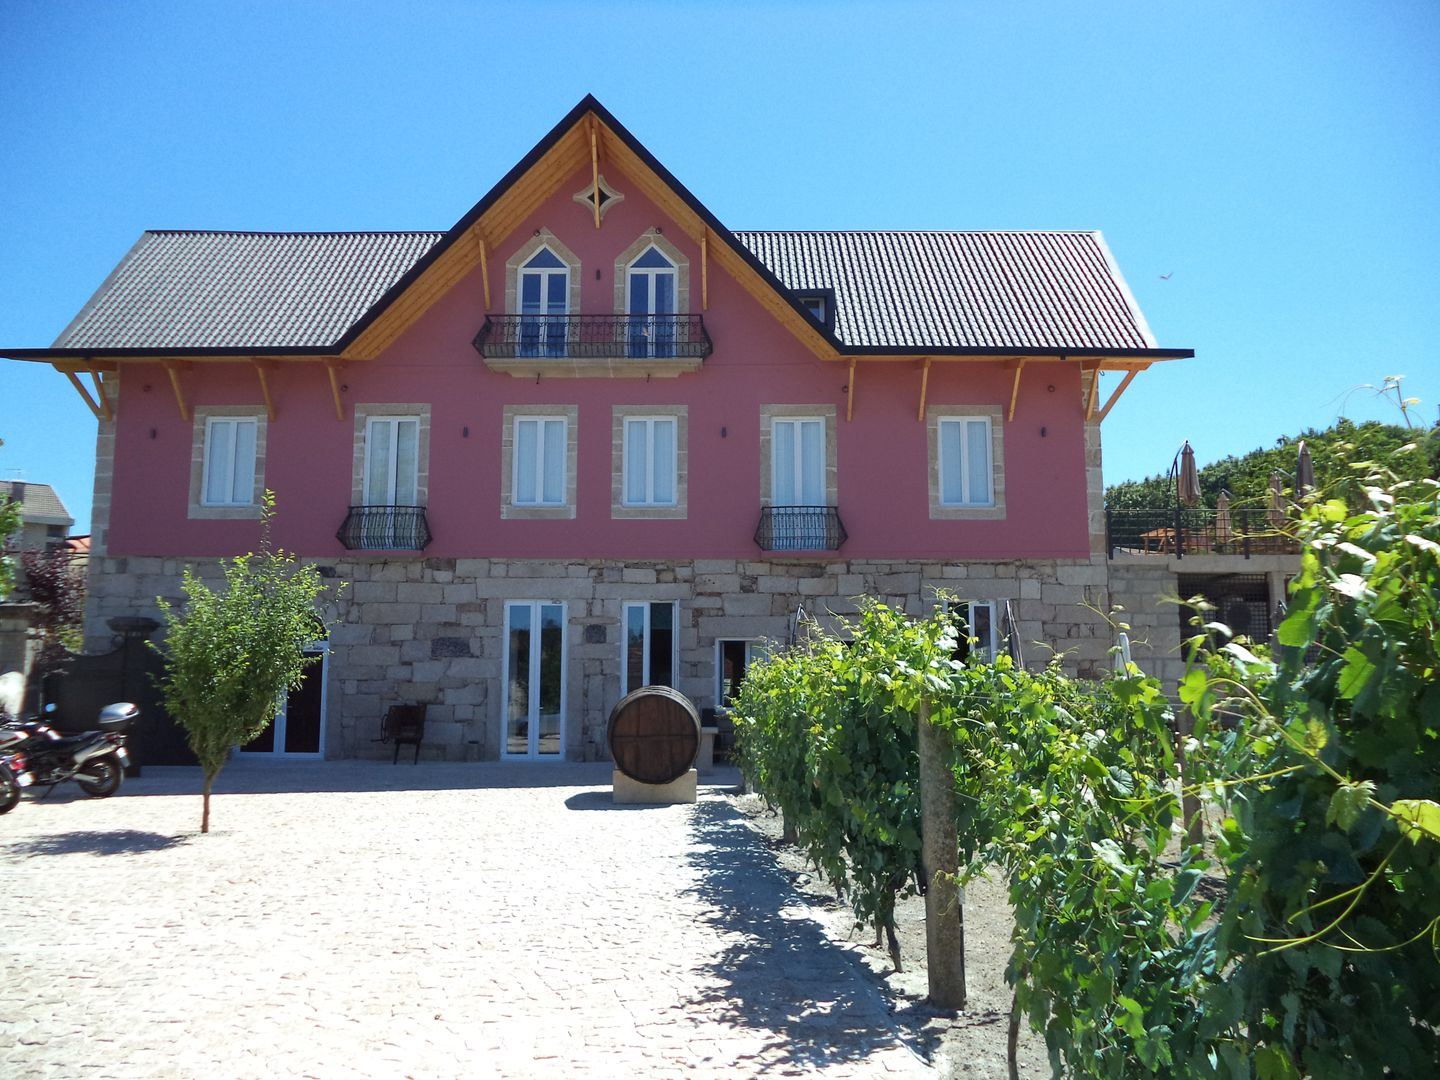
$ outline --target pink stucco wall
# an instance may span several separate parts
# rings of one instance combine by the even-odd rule
[[[819,361],[712,260],[705,323],[716,348],[699,373],[667,379],[523,379],[490,372],[470,344],[486,315],[478,268],[438,302],[376,361],[348,364],[342,373],[346,418],[337,422],[324,369],[313,363],[284,364],[270,377],[278,416],[269,426],[265,483],[278,497],[277,543],[311,557],[338,557],[346,553],[334,536],[350,502],[355,404],[429,402],[432,410],[428,519],[435,538],[426,556],[647,559],[759,557],[752,538],[760,508],[760,411],[763,404],[833,404],[837,413],[838,507],[850,537],[839,555],[850,558],[947,560],[1082,557],[1088,552],[1080,375],[1073,363],[1028,363],[1014,420],[1003,425],[1007,513],[1002,521],[934,521],[929,518],[926,426],[917,419],[921,373],[910,363],[860,363],[853,420],[845,421],[846,366]],[[215,555],[247,550],[259,537],[254,522],[188,520],[192,425],[181,420],[165,371],[156,364],[125,369],[118,410],[112,519],[107,549],[111,555]],[[691,258],[691,310],[700,310],[699,253],[680,228],[616,173],[608,178],[627,198],[607,213],[601,231],[571,195],[589,182],[579,173],[490,256],[492,312],[504,311],[506,258],[544,225],[582,260],[582,312],[614,311],[614,258],[654,225]],[[686,521],[611,519],[612,409],[612,405],[688,405],[689,510]],[[535,403],[578,405],[578,498],[573,520],[501,520],[501,452],[503,406]],[[929,379],[928,404],[1008,406],[1012,375],[997,362],[934,363]],[[196,365],[181,376],[191,405],[263,405],[258,379],[247,364]]]

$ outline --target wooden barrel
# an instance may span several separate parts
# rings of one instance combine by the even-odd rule
[[[608,720],[607,741],[615,765],[623,774],[637,782],[660,785],[667,784],[684,775],[694,764],[700,745],[700,722],[696,707],[682,694],[667,686],[648,686],[633,691],[614,706]]]

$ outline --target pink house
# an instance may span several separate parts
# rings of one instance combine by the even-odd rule
[[[1192,351],[1158,348],[1098,232],[736,232],[725,227],[593,98],[586,97],[446,233],[145,233],[51,348],[5,352],[67,373],[100,418],[88,630],[98,644],[110,616],[155,614],[155,596],[176,597],[180,570],[254,547],[262,489],[278,497],[276,540],[348,585],[328,612],[337,622],[308,694],[292,702],[266,752],[368,756],[388,704],[428,705],[427,750],[451,758],[603,758],[605,721],[612,704],[634,686],[666,682],[710,708],[722,703],[762,641],[787,639],[799,609],[823,619],[853,611],[857,596],[877,596],[919,612],[941,587],[962,598],[982,648],[997,648],[1006,604],[1023,639],[1050,642],[1081,672],[1105,665],[1110,632],[1084,604],[1105,605],[1107,580],[1100,474],[1100,422],[1118,397],[1099,401],[1097,371],[1136,371]]]

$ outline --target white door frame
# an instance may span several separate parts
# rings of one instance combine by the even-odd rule
[[[320,699],[320,724],[318,738],[318,750],[314,752],[289,752],[284,749],[285,743],[288,702],[288,691],[282,691],[276,714],[272,722],[273,736],[273,748],[269,751],[247,751],[241,748],[239,752],[256,759],[277,758],[324,760],[325,754],[325,745],[328,708],[328,679],[331,650],[326,641],[321,640],[308,643],[302,648],[306,655],[319,655]],[[307,668],[307,677],[313,677],[313,666]]]
[[[508,760],[564,761],[566,746],[568,699],[568,610],[565,602],[558,600],[506,600],[504,610],[502,684],[499,739],[500,759]],[[559,753],[542,755],[538,751],[539,729],[540,612],[542,606],[559,606],[561,613],[561,659],[560,672]],[[527,704],[528,721],[527,750],[524,754],[510,752],[508,730],[510,714],[510,666],[511,610],[518,607],[527,607],[532,615],[529,662],[532,675],[530,683],[530,700]]]

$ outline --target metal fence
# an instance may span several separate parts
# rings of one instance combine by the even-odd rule
[[[798,550],[838,550],[848,537],[836,507],[822,506],[773,506],[763,508],[753,539],[761,549],[769,551]]]
[[[351,506],[343,523],[335,536],[349,550],[423,550],[431,541],[432,535],[429,529],[424,507],[416,506]]]
[[[714,350],[700,314],[634,315],[489,315],[472,344],[485,359],[546,358],[562,359],[659,358],[704,359]]]
[[[1231,509],[1222,513],[1212,508],[1106,509],[1107,548],[1111,559],[1118,553],[1171,555],[1228,554],[1248,557],[1257,554],[1298,553],[1299,543],[1273,522],[1270,510],[1254,508]]]

